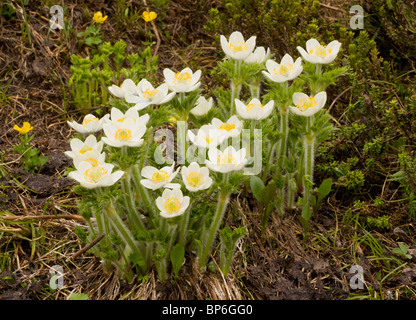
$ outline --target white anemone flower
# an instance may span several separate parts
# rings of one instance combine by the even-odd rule
[[[228,172],[241,170],[247,163],[246,154],[246,149],[242,148],[237,152],[233,146],[228,146],[223,152],[216,148],[212,148],[208,150],[208,160],[205,160],[206,166],[211,170],[216,171],[214,172],[228,173]]]
[[[266,67],[268,72],[262,71],[263,75],[269,79],[274,82],[281,83],[291,80],[296,79],[303,70],[301,63],[301,57],[297,58],[295,62],[289,54],[285,54],[280,63],[280,64],[274,61],[269,59],[266,63]]]
[[[249,120],[262,120],[266,118],[270,115],[273,110],[274,103],[273,99],[263,106],[261,102],[257,98],[253,98],[248,104],[244,104],[241,100],[235,99],[236,110],[239,116],[240,116],[244,119]]]
[[[263,47],[257,47],[252,54],[249,55],[244,61],[247,63],[252,63],[263,64],[271,55],[270,48],[267,48],[267,52],[266,49]]]
[[[188,130],[188,136],[191,142],[198,147],[207,148],[217,147],[227,137],[219,131],[213,124],[207,124],[209,125],[204,125],[199,128],[197,134],[195,134],[190,130]]]
[[[175,188],[171,190],[169,189],[165,189],[162,195],[156,199],[156,205],[160,211],[160,215],[165,218],[171,218],[179,216],[183,214],[186,210],[190,204],[190,200],[189,196],[184,196],[180,188]]]
[[[129,118],[120,122],[118,121],[109,121],[104,124],[103,129],[106,136],[102,138],[102,141],[108,145],[115,147],[121,147],[125,146],[132,147],[138,147],[142,145],[144,141],[142,138],[146,131],[146,119],[142,119],[141,121]]]
[[[187,190],[194,192],[207,189],[212,185],[213,181],[209,176],[209,169],[206,167],[200,167],[197,162],[193,162],[187,167],[183,166],[181,170],[182,178],[183,181]]]
[[[100,166],[105,163],[105,153],[101,153],[97,150],[87,151],[84,155],[80,156],[76,156],[73,160],[74,167],[78,169],[80,164],[81,163],[85,161],[90,163],[93,167],[98,166]]]
[[[318,93],[314,96],[309,96],[303,93],[299,92],[295,92],[292,97],[292,100],[296,107],[290,106],[290,110],[294,113],[301,116],[306,116],[308,117],[313,115],[323,108],[325,104],[327,99],[327,95],[325,91],[323,91]]]
[[[98,142],[97,141],[96,137],[93,135],[89,135],[85,140],[84,142],[77,138],[75,138],[71,139],[70,143],[71,151],[64,151],[65,155],[72,159],[76,158],[77,157],[84,157],[85,154],[92,151],[98,151],[99,153],[102,151],[104,143],[102,141]]]
[[[136,108],[134,107],[130,108],[124,113],[120,110],[114,107],[113,107],[110,112],[111,113],[111,117],[105,121],[108,123],[115,122],[120,123],[124,122],[126,120],[133,120],[134,124],[139,124],[146,126],[150,118],[151,117],[147,114],[142,115],[144,116],[139,116],[139,114]]]
[[[134,109],[141,110],[145,108],[150,105],[160,105],[168,102],[175,96],[174,92],[168,94],[168,87],[166,83],[162,84],[155,89],[150,82],[143,78],[138,84],[136,90],[133,94],[126,94],[125,99],[128,103],[135,103]]]
[[[199,82],[201,75],[201,70],[198,70],[194,73],[190,68],[186,68],[181,71],[176,73],[168,68],[164,68],[163,72],[165,79],[165,81],[168,86],[170,90],[179,93],[186,92],[190,92],[195,90],[202,84]]]
[[[228,42],[225,36],[221,35],[220,38],[221,46],[225,54],[233,59],[238,60],[243,60],[250,56],[255,48],[256,40],[256,36],[251,36],[246,42],[241,32],[235,30],[230,36]]]
[[[78,123],[74,121],[70,122],[71,121],[67,121],[68,125],[78,132],[79,133],[94,133],[100,131],[103,127],[104,122],[108,119],[109,115],[105,115],[103,118],[99,119],[95,116],[91,114],[87,114],[84,118],[81,124]]]
[[[236,117],[238,116],[232,115],[226,122],[222,122],[221,120],[217,118],[213,118],[211,124],[216,128],[226,137],[224,138],[234,137],[240,135],[241,131],[243,127],[243,123]]]
[[[340,49],[341,45],[339,41],[335,40],[331,42],[326,46],[321,44],[315,39],[309,39],[306,43],[306,52],[302,47],[298,46],[297,49],[305,60],[312,63],[317,64],[328,64],[332,62],[336,57]]]
[[[196,106],[189,111],[193,114],[193,115],[198,117],[201,116],[206,115],[212,107],[213,105],[213,98],[211,97],[207,100],[205,97],[201,96],[197,99]]]
[[[99,163],[98,165],[94,165],[88,161],[81,161],[77,166],[77,170],[69,173],[68,177],[73,179],[79,182],[82,187],[86,188],[91,189],[99,187],[105,187],[110,186],[117,182],[122,176],[124,172],[120,170],[113,173],[112,172],[114,165],[107,163]]]
[[[137,91],[136,90],[136,86],[133,80],[129,79],[125,79],[127,80],[124,80],[121,86],[114,85],[114,84],[109,87],[108,88],[108,89],[112,95],[116,96],[118,98],[125,98],[126,95],[132,94]]]
[[[179,168],[174,172],[174,167],[175,163],[173,162],[172,166],[166,166],[160,169],[158,169],[152,166],[145,166],[141,172],[141,176],[145,178],[140,181],[143,186],[149,189],[154,190],[161,188],[161,187],[170,188],[180,187],[180,185],[176,183],[170,183],[176,176],[181,168]]]

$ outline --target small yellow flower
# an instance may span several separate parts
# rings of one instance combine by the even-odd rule
[[[27,133],[33,129],[33,125],[32,127],[29,122],[24,122],[22,127],[21,128],[16,125],[14,125],[13,129],[17,131],[21,134],[23,135]]]
[[[100,24],[104,23],[104,21],[108,18],[107,14],[106,16],[103,16],[101,12],[99,11],[95,13],[94,14],[93,19],[96,23],[100,23]]]
[[[155,19],[156,19],[157,15],[156,12],[152,11],[150,12],[144,11],[142,15],[142,18],[147,22],[149,22]]]

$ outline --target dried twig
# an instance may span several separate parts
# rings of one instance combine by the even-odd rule
[[[74,259],[78,257],[80,255],[84,253],[91,248],[101,240],[105,235],[104,233],[103,233],[99,235],[93,240],[83,248],[75,253],[70,257],[70,259]]]

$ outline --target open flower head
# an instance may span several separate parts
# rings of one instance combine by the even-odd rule
[[[180,185],[175,183],[170,183],[176,176],[181,168],[179,168],[174,172],[174,167],[175,163],[173,163],[172,166],[166,166],[160,169],[158,169],[152,166],[145,166],[142,170],[140,175],[144,178],[140,182],[143,186],[149,189],[155,190],[161,188],[161,187],[170,188],[180,187]]]
[[[244,119],[251,120],[262,120],[268,117],[271,113],[273,109],[274,104],[273,100],[264,105],[256,98],[253,98],[248,104],[244,104],[241,100],[235,99],[236,110],[239,116]]]
[[[217,172],[226,173],[241,170],[245,166],[247,162],[246,155],[246,149],[242,148],[236,152],[235,147],[229,146],[223,152],[216,148],[209,149],[208,154],[208,158],[205,162],[207,167],[211,170]]]
[[[79,133],[94,133],[100,131],[103,127],[104,122],[108,119],[109,115],[105,115],[104,117],[100,119],[95,116],[91,114],[87,114],[84,118],[81,124],[78,123],[74,121],[70,122],[71,121],[67,121],[68,125],[78,132]]]
[[[189,111],[193,114],[193,115],[198,117],[201,116],[206,115],[212,107],[213,103],[213,98],[211,97],[207,100],[205,97],[201,96],[197,99],[196,106]]]
[[[97,23],[103,24],[108,17],[107,15],[105,16],[102,15],[102,12],[98,11],[99,12],[94,13],[93,20]]]
[[[195,90],[199,87],[201,83],[199,82],[201,75],[201,70],[198,70],[194,73],[190,68],[186,68],[181,71],[176,73],[168,68],[164,68],[163,72],[165,79],[165,81],[171,91],[178,92],[178,93],[183,92],[190,92]]]
[[[206,167],[200,167],[197,162],[193,162],[187,167],[183,166],[181,170],[182,179],[188,191],[194,192],[207,189],[212,185],[213,181],[209,176],[209,169]]]
[[[123,81],[123,82],[120,86],[114,85],[114,84],[109,87],[108,88],[108,89],[112,95],[116,96],[118,98],[125,98],[126,96],[131,94],[135,94],[137,89],[135,84],[133,80],[129,79],[127,79]]]
[[[263,47],[257,47],[254,51],[254,52],[249,55],[244,61],[247,63],[252,63],[263,64],[266,60],[270,58],[271,55],[270,48],[267,48],[267,52],[266,49]]]
[[[326,102],[327,96],[326,92],[322,91],[314,96],[309,96],[303,93],[299,92],[295,92],[293,95],[292,100],[295,106],[290,106],[290,110],[294,113],[301,116],[306,116],[308,117],[313,115],[323,108]]]
[[[226,122],[222,122],[221,120],[217,118],[213,118],[211,123],[214,127],[218,129],[221,134],[224,135],[224,138],[234,137],[240,135],[241,131],[243,127],[243,123],[236,117],[238,116],[232,115]]]
[[[301,63],[301,59],[300,57],[294,62],[292,57],[288,54],[285,54],[280,63],[280,64],[272,60],[267,60],[266,64],[267,72],[265,71],[262,72],[264,76],[265,76],[269,79],[274,82],[281,83],[291,80],[295,79],[303,70]]]
[[[168,94],[168,86],[166,83],[162,84],[155,89],[150,82],[143,78],[138,84],[136,89],[134,93],[126,93],[125,100],[129,103],[135,103],[134,107],[138,110],[141,110],[150,105],[160,105],[168,102],[175,96],[174,92]]]
[[[23,135],[27,133],[32,130],[33,130],[33,126],[28,122],[23,122],[22,128],[16,125],[14,125],[13,129],[17,131],[21,134]]]
[[[175,188],[171,190],[169,189],[165,189],[162,195],[156,199],[156,205],[160,211],[160,215],[165,218],[171,218],[179,216],[183,214],[188,207],[190,202],[190,198],[188,196],[184,196],[180,188]]]
[[[256,40],[256,36],[251,36],[246,42],[241,32],[235,30],[230,36],[228,42],[225,36],[221,35],[220,38],[221,46],[225,54],[229,57],[236,60],[243,60],[250,56],[255,48]]]
[[[149,22],[157,18],[157,13],[153,11],[149,12],[148,11],[144,11],[142,14],[142,18],[146,21],[144,22]]]
[[[110,186],[117,182],[122,176],[124,172],[119,170],[113,173],[112,172],[114,165],[107,163],[100,163],[96,164],[86,160],[81,162],[77,164],[77,170],[69,173],[68,177],[73,179],[79,182],[81,186],[86,188],[91,189],[99,187],[105,187]]]
[[[327,64],[332,62],[336,57],[340,49],[341,45],[339,41],[335,40],[331,42],[326,46],[320,44],[318,40],[314,39],[309,39],[306,43],[306,50],[299,46],[297,48],[300,53],[305,60],[312,63],[317,64]]]
[[[66,155],[72,159],[83,159],[89,156],[87,155],[91,152],[97,151],[99,153],[101,153],[103,146],[104,143],[102,141],[98,142],[97,141],[96,137],[93,135],[89,135],[85,140],[84,142],[77,138],[71,139],[70,143],[71,151],[65,151],[65,155]]]
[[[222,143],[227,136],[221,133],[220,130],[211,124],[207,124],[209,125],[204,125],[199,128],[195,135],[191,130],[188,130],[188,135],[189,139],[192,143],[198,147],[203,148],[208,148],[217,147],[221,143]]]
[[[132,120],[136,124],[138,123],[143,124],[146,126],[150,118],[151,117],[147,114],[140,116],[136,108],[134,107],[129,108],[126,112],[127,113],[123,113],[120,109],[113,107],[110,112],[110,118],[106,119],[106,122],[114,122],[121,123],[127,120]]]

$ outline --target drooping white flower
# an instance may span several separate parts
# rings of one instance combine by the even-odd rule
[[[213,98],[211,97],[207,100],[205,97],[201,96],[197,99],[196,106],[189,111],[193,114],[193,115],[198,117],[207,114],[212,107],[213,103]]]
[[[188,196],[184,196],[180,188],[175,188],[171,190],[169,189],[165,189],[161,197],[156,198],[156,205],[160,211],[160,215],[165,218],[171,218],[182,215],[188,207],[190,202],[190,198]]]
[[[235,30],[230,36],[228,42],[224,35],[220,36],[221,47],[226,55],[236,60],[243,60],[247,58],[247,57],[251,55],[255,47],[256,41],[256,36],[251,36],[246,42],[241,32]]]
[[[299,92],[295,92],[292,97],[292,100],[296,107],[289,106],[291,111],[296,114],[302,116],[306,116],[308,117],[313,115],[323,108],[325,104],[327,99],[327,95],[325,91],[323,91],[313,96],[309,96],[303,93]]]
[[[263,47],[258,47],[253,51],[255,52],[251,53],[246,59],[243,60],[247,63],[254,63],[261,64],[265,62],[271,55],[270,48],[267,48],[267,52],[266,49]]]
[[[238,116],[232,115],[226,122],[222,122],[221,120],[217,118],[213,118],[211,124],[216,128],[226,137],[224,138],[234,137],[240,135],[241,131],[243,127],[243,123],[236,117]]]
[[[167,84],[170,90],[178,93],[185,92],[190,92],[195,90],[199,87],[201,83],[199,82],[201,75],[201,70],[198,70],[194,73],[190,68],[186,68],[181,71],[176,73],[168,68],[164,68],[163,72],[165,79],[166,84]]]
[[[253,98],[248,104],[244,104],[241,100],[235,99],[236,110],[239,116],[240,116],[244,119],[251,120],[262,120],[268,117],[271,113],[273,109],[274,103],[273,99],[263,106],[261,102],[257,98]]]
[[[188,191],[194,192],[207,189],[212,185],[213,181],[209,176],[209,169],[206,167],[200,167],[197,162],[193,162],[187,167],[183,166],[181,170],[182,179]]]
[[[208,160],[205,160],[206,165],[209,169],[217,172],[226,173],[233,171],[237,171],[243,168],[247,162],[246,155],[246,149],[242,148],[236,152],[235,147],[229,146],[223,152],[216,148],[209,149],[208,154]]]
[[[130,93],[126,94],[125,99],[128,103],[135,103],[135,107],[137,110],[141,110],[150,105],[160,105],[168,102],[175,96],[174,92],[168,94],[168,87],[166,83],[162,84],[155,89],[150,82],[143,78],[138,84],[136,90],[133,94]]]
[[[179,168],[174,172],[174,167],[175,163],[173,163],[172,166],[166,166],[160,169],[158,169],[152,166],[146,166],[141,170],[141,175],[144,179],[139,182],[146,188],[154,190],[158,189],[162,187],[169,188],[175,188],[181,185],[174,183],[170,183],[176,176],[181,168]]]
[[[274,61],[269,59],[266,63],[266,67],[268,72],[262,71],[265,76],[272,81],[279,83],[283,83],[283,82],[295,79],[303,70],[301,63],[301,59],[300,57],[294,62],[292,57],[288,54],[285,54],[280,63],[280,64]]]
[[[124,172],[120,170],[113,173],[112,172],[114,165],[107,163],[101,163],[97,165],[93,165],[88,161],[83,161],[78,164],[77,170],[69,173],[68,177],[73,179],[79,182],[81,186],[86,188],[91,189],[99,187],[105,187],[110,186],[117,182],[122,176]]]
[[[199,128],[196,135],[190,130],[188,130],[188,136],[191,142],[198,147],[206,148],[217,147],[227,136],[223,134],[213,125],[208,123],[208,125],[204,125]]]
[[[102,150],[103,146],[104,143],[102,141],[98,142],[97,141],[96,137],[93,135],[89,135],[85,140],[84,142],[77,138],[75,138],[71,139],[70,143],[71,151],[65,151],[64,154],[73,159],[76,157],[83,157],[87,153],[95,150],[99,152],[99,154]]]
[[[318,40],[314,39],[309,39],[306,43],[306,52],[302,47],[298,46],[297,49],[305,60],[312,63],[317,64],[327,64],[332,62],[336,57],[342,44],[339,41],[335,40],[331,42],[326,46],[320,44]]]
[[[84,118],[81,124],[78,123],[74,121],[70,122],[71,121],[67,121],[68,125],[78,132],[79,133],[94,133],[100,131],[103,127],[103,123],[108,119],[109,115],[105,115],[103,118],[99,119],[93,115],[91,114],[87,114]]]
[[[128,79],[124,80],[121,86],[113,85],[111,85],[108,89],[112,95],[116,96],[118,98],[125,98],[126,95],[132,94],[137,91],[136,90],[136,86],[132,79]]]

